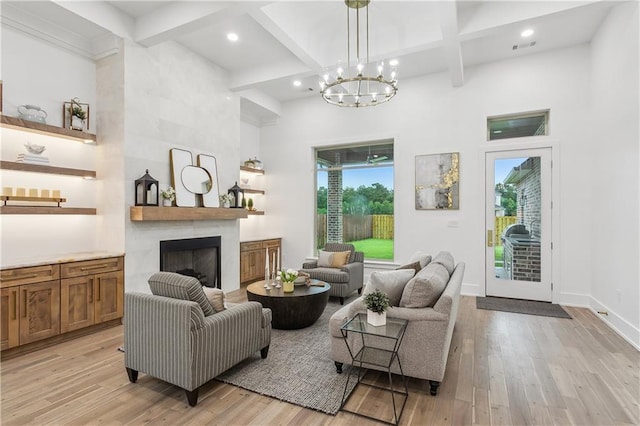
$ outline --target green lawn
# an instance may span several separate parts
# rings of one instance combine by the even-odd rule
[[[503,255],[503,246],[495,246],[494,248],[494,252],[495,266],[498,267],[503,267],[503,261],[502,263]]]
[[[387,239],[367,239],[365,240],[353,241],[347,242],[354,245],[357,251],[361,251],[365,253],[365,258],[370,259],[378,259],[393,260],[393,240]]]

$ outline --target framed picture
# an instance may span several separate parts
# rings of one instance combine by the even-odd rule
[[[203,207],[220,207],[218,179],[216,158],[212,156],[200,154],[197,157],[198,166],[203,169],[208,173],[210,181],[209,190],[202,193]]]
[[[459,209],[459,153],[455,152],[453,153],[422,155],[416,156],[415,165],[415,208],[418,210],[446,210]]]
[[[63,102],[63,127],[65,128],[82,131],[86,131],[89,129],[90,121],[90,108],[89,104],[79,102],[79,98],[75,98],[68,102]]]

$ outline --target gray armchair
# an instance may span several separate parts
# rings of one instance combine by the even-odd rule
[[[154,294],[126,293],[124,327],[125,367],[130,381],[135,384],[139,371],[185,389],[189,406],[197,405],[198,387],[260,350],[263,359],[267,356],[271,335],[271,311],[256,302],[242,303],[219,312],[215,311],[207,299],[197,279],[173,273],[161,272],[153,275],[148,282]]]
[[[327,243],[323,250],[331,252],[337,252],[352,251],[347,263],[340,268],[318,267],[317,261],[304,262],[301,271],[309,274],[311,278],[320,280],[329,283],[331,287],[330,292],[330,296],[339,297],[341,304],[344,304],[344,299],[356,290],[361,293],[363,288],[364,260],[364,253],[355,251],[355,247],[351,244],[335,243]]]

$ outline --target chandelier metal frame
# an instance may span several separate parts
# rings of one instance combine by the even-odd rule
[[[371,0],[344,0],[347,7],[347,55],[346,72],[339,63],[334,77],[326,71],[320,81],[320,94],[327,103],[343,107],[359,107],[374,106],[390,101],[397,93],[397,71],[393,66],[388,77],[384,77],[384,61],[377,62],[375,76],[365,74],[366,69],[371,66],[369,59],[369,21],[368,6]],[[366,57],[362,58],[360,54],[360,8],[366,8]],[[351,57],[351,28],[350,15],[351,9],[355,9],[356,17],[356,65],[352,68]]]

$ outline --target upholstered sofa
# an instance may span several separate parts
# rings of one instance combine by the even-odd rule
[[[392,306],[387,311],[387,317],[407,319],[408,323],[402,343],[399,350],[399,357],[404,375],[430,381],[430,394],[436,395],[439,384],[443,380],[459,304],[461,286],[465,268],[465,264],[461,261],[454,266],[453,256],[446,252],[441,252],[414,275],[405,271],[373,272],[363,294],[373,291],[373,281],[384,284],[376,286],[381,290],[390,293]],[[364,295],[338,310],[330,319],[331,354],[336,366],[337,372],[341,374],[343,363],[351,364],[352,360],[340,329],[343,324],[357,313],[366,311]],[[353,334],[347,336],[350,340],[350,346],[354,353],[361,347],[361,340]],[[431,283],[439,281],[444,290],[436,289],[436,294],[428,294]],[[391,372],[400,373],[397,363],[393,363]],[[374,343],[384,347],[390,342],[380,341]],[[428,306],[417,307],[426,303]]]
[[[303,264],[301,271],[309,275],[311,278],[316,279],[329,283],[331,287],[330,292],[330,296],[339,297],[340,303],[344,305],[344,299],[357,290],[361,293],[363,285],[364,265],[364,253],[355,250],[355,248],[352,244],[336,243],[327,243],[321,252],[318,260],[310,261]],[[345,264],[337,266],[330,266],[331,260],[328,265],[324,265],[321,258],[323,253],[343,253],[348,251],[350,252]]]
[[[192,406],[196,405],[200,386],[260,350],[263,359],[267,357],[271,336],[271,311],[256,302],[241,303],[228,308],[218,305],[217,312],[207,298],[199,281],[195,278],[167,272],[161,272],[153,275],[148,281],[153,294],[125,293],[124,339],[125,357],[125,367],[130,381],[135,384],[139,371],[182,388],[186,391],[188,403]]]

